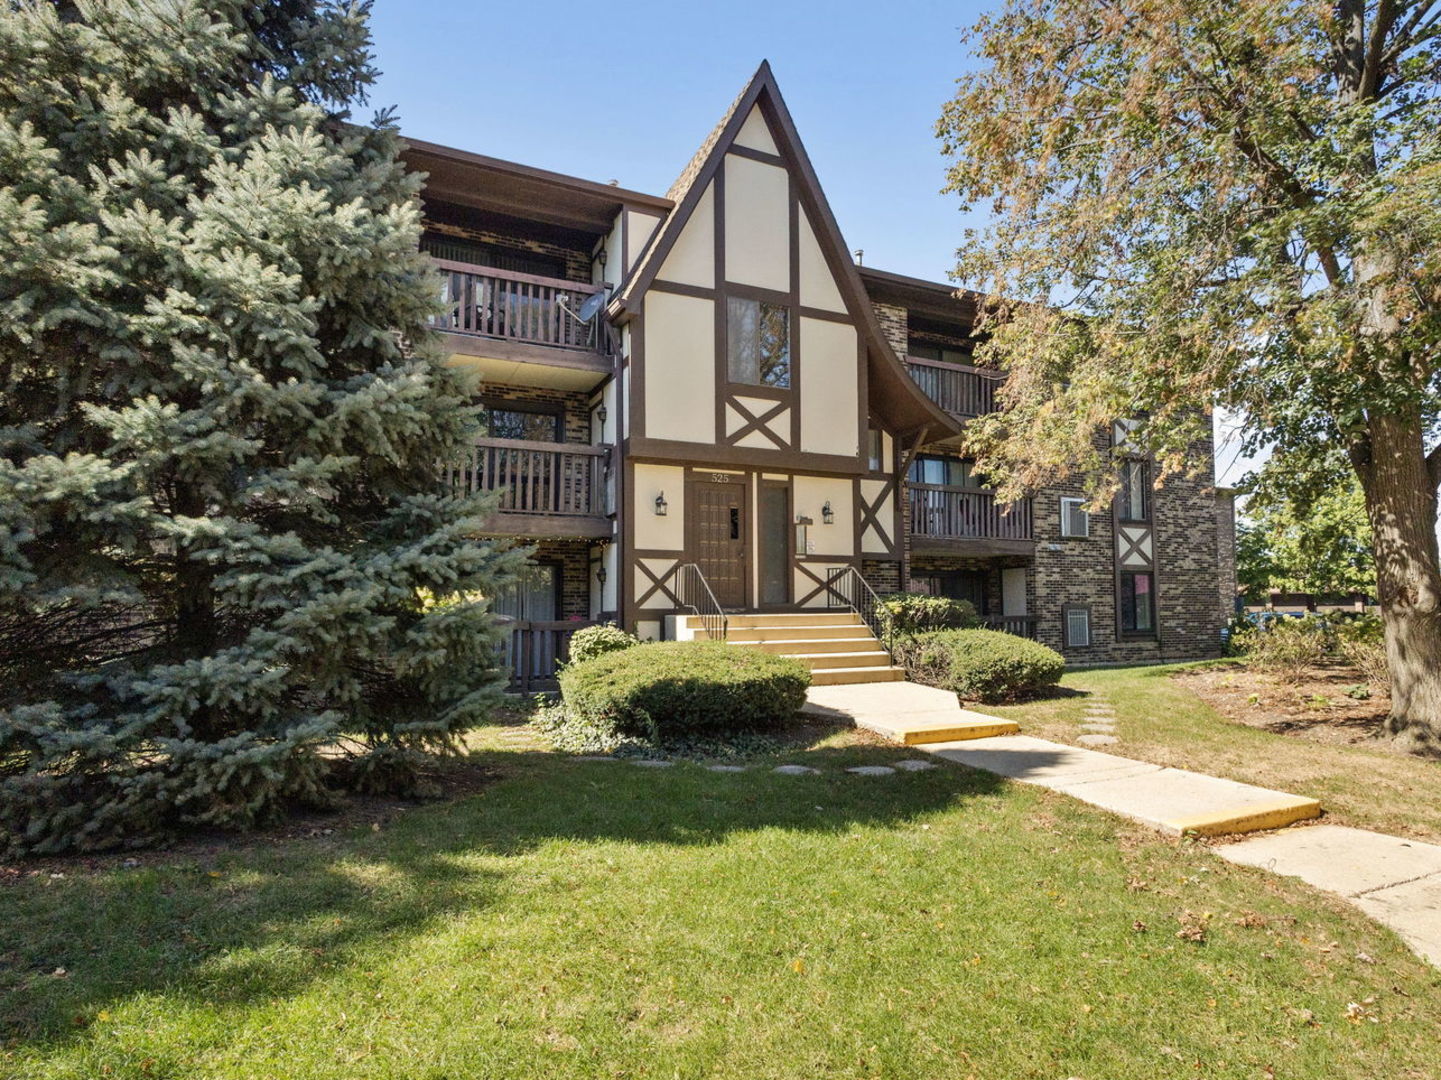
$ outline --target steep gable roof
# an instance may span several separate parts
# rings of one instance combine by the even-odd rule
[[[759,107],[772,128],[779,152],[796,179],[799,197],[827,263],[867,348],[870,405],[901,434],[942,438],[959,433],[958,424],[922,392],[886,340],[768,63],[763,60],[751,80],[729,107],[667,193],[676,206],[655,233],[635,267],[608,308],[612,318],[622,321],[636,310],[640,298],[650,286],[754,107]]]

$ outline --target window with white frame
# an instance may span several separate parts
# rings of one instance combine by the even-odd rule
[[[1066,648],[1089,647],[1091,643],[1091,609],[1087,606],[1064,606],[1063,611],[1063,643]]]
[[[1089,538],[1089,514],[1085,507],[1085,499],[1070,497],[1061,497],[1060,502],[1060,533],[1063,538]]]

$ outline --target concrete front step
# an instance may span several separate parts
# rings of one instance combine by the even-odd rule
[[[862,624],[854,625],[787,626],[781,627],[742,628],[738,630],[731,630],[726,639],[735,644],[756,644],[773,641],[800,641],[810,639],[837,639],[872,640],[873,636],[868,628]],[[708,637],[704,631],[696,631],[696,638]]]
[[[821,653],[797,653],[793,652],[784,654],[804,663],[814,671],[856,667],[890,666],[891,659],[888,653],[878,649],[862,651]]]
[[[785,627],[789,625],[806,626],[864,626],[863,622],[855,613],[847,611],[839,612],[817,611],[811,612],[761,614],[741,614],[729,615],[727,621],[731,632],[744,629]]]
[[[903,669],[891,666],[872,666],[847,668],[813,670],[811,676],[812,686],[829,686],[847,684],[897,682],[905,680],[905,673]]]
[[[784,639],[770,640],[729,638],[729,643],[760,649],[767,652],[788,655],[805,655],[823,653],[841,653],[867,649],[875,644],[875,639],[868,633],[863,635],[806,639]]]

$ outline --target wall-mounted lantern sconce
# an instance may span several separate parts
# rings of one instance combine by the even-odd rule
[[[598,583],[602,586],[604,586],[608,576],[604,565],[601,563],[596,572],[596,578]]]
[[[597,417],[602,425],[605,423],[608,415],[606,407],[602,404],[597,410]]]
[[[834,512],[828,499],[824,504],[821,511],[823,523],[827,525],[834,525]]]
[[[656,498],[654,502],[655,512],[656,516],[666,516],[668,510],[668,506],[663,490]]]

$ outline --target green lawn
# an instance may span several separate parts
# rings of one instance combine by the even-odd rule
[[[1070,672],[1061,681],[1067,695],[1011,707],[984,707],[986,711],[1017,720],[1028,735],[1075,744],[1088,704],[1102,699],[1114,707],[1120,744],[1105,747],[1106,752],[1204,772],[1320,799],[1331,821],[1441,843],[1441,762],[1400,754],[1376,744],[1335,745],[1274,733],[1229,721],[1170,676],[1174,667],[1136,667]]]
[[[1070,800],[953,766],[875,779],[844,775],[842,766],[898,758],[903,752],[837,738],[786,756],[824,769],[816,778],[580,762],[535,751],[513,733],[490,739],[480,758],[498,773],[480,795],[394,814],[378,832],[364,822],[315,839],[263,839],[208,854],[142,854],[140,868],[122,869],[120,856],[20,876],[0,892],[0,1075],[34,1077],[498,1078],[503,1077],[951,1077],[1107,1080],[1212,1077],[1434,1077],[1441,1040],[1441,978],[1384,930],[1343,905],[1290,882],[1220,862],[1200,846],[1168,844]],[[1205,927],[1204,943],[1178,938],[1183,922]]]

